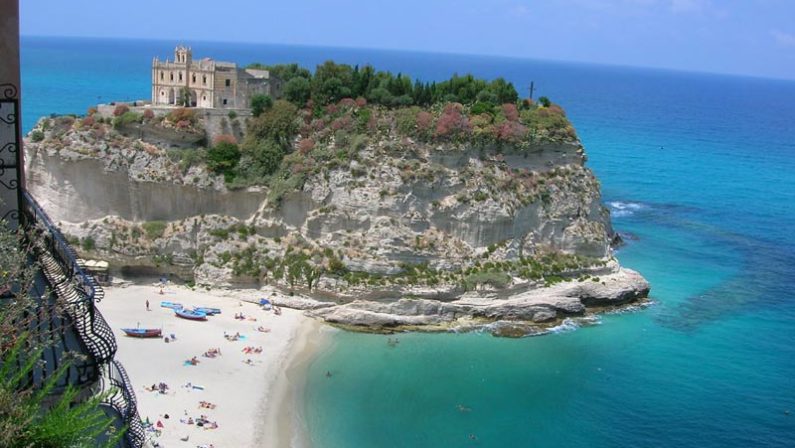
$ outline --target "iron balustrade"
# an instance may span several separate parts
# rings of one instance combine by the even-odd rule
[[[129,446],[138,448],[143,446],[145,439],[145,432],[139,415],[137,409],[137,401],[130,381],[126,371],[120,363],[114,360],[107,367],[107,374],[103,378],[103,391],[110,391],[110,395],[102,402],[116,411],[120,416],[127,429],[125,436],[125,440]]]

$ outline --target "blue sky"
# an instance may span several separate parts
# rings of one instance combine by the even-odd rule
[[[795,0],[407,0],[391,1],[369,0],[290,0],[279,2],[256,0],[191,1],[177,0],[141,0],[118,2],[114,0],[22,0],[21,5],[21,31],[23,35],[110,37],[225,41],[396,49],[495,55],[652,67],[795,79]]]

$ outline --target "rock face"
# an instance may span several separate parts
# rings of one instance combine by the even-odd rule
[[[599,182],[585,165],[583,146],[575,139],[536,142],[521,149],[506,147],[473,147],[461,143],[427,144],[385,132],[361,142],[355,158],[315,169],[293,188],[283,188],[278,197],[267,187],[228,190],[222,176],[213,175],[195,156],[202,148],[167,148],[96,125],[90,128],[43,120],[36,129],[44,138],[26,142],[27,187],[68,235],[83,248],[84,255],[109,259],[117,272],[172,273],[211,286],[262,285],[295,286],[286,260],[298,253],[326,272],[318,281],[314,295],[330,297],[330,302],[320,305],[295,301],[301,308],[315,308],[312,314],[331,323],[378,328],[446,325],[461,319],[510,320],[542,323],[585,312],[585,307],[621,305],[646,296],[650,287],[639,274],[619,267],[612,259],[610,244],[614,237],[607,209],[601,203]],[[461,286],[472,274],[473,265],[488,275],[526,266],[525,260],[551,253],[573,256],[590,262],[543,271],[547,281],[524,269],[525,279],[512,275],[486,295]],[[421,265],[426,290],[413,283],[415,276],[388,278]],[[340,147],[331,139],[327,151]]]
[[[547,288],[533,289],[504,298],[487,297],[476,294],[467,294],[458,299],[446,302],[437,300],[396,298],[392,301],[371,301],[357,300],[343,305],[320,307],[308,313],[331,323],[378,330],[385,330],[397,327],[428,326],[446,327],[467,319],[522,321],[537,323],[555,322],[567,316],[584,315],[587,306],[598,304],[606,307],[622,305],[646,297],[651,287],[640,274],[629,269],[619,268],[613,273],[600,277],[600,282],[566,282]]]

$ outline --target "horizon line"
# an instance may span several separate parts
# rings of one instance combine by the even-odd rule
[[[474,57],[555,63],[577,65],[593,65],[608,68],[618,68],[679,73],[685,74],[719,76],[772,81],[795,82],[795,77],[787,78],[739,73],[715,72],[711,71],[662,67],[588,61],[545,58],[535,58],[537,57],[497,54],[469,53],[449,51],[438,51],[419,49],[410,49],[337,45],[308,44],[261,42],[215,39],[217,40],[199,39],[182,39],[161,37],[157,38],[121,36],[117,37],[96,36],[58,35],[41,35],[20,33],[20,39],[29,37],[36,38],[54,38],[77,39],[146,41],[153,41],[162,42],[166,41],[185,42],[192,41],[196,42],[278,46],[287,47],[321,48],[332,49],[356,50],[409,53],[418,53],[430,55],[468,56]]]

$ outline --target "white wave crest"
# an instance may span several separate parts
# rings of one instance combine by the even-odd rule
[[[647,205],[641,203],[633,202],[612,201],[607,203],[610,208],[611,214],[614,217],[624,217],[633,215],[637,211],[649,208]]]

